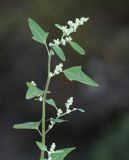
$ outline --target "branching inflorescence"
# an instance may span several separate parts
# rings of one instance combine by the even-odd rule
[[[66,76],[65,77],[71,81],[77,81],[82,83],[86,85],[94,86],[98,86],[99,85],[95,82],[81,70],[81,66],[76,66],[65,69],[63,69],[63,63],[61,63],[55,66],[54,71],[51,71],[51,64],[52,56],[57,55],[60,59],[62,61],[66,61],[66,58],[64,53],[61,47],[62,45],[65,46],[68,44],[78,53],[81,55],[85,55],[85,51],[84,50],[78,43],[74,42],[72,36],[71,38],[71,34],[77,31],[78,27],[82,25],[86,22],[87,22],[89,18],[85,18],[83,17],[79,19],[77,18],[76,17],[75,22],[71,21],[68,21],[66,26],[62,26],[58,24],[54,24],[62,33],[62,35],[60,39],[58,38],[47,44],[47,40],[49,33],[45,32],[33,19],[29,18],[29,26],[33,36],[32,38],[36,41],[42,44],[46,47],[48,55],[48,74],[46,84],[44,90],[38,88],[36,83],[34,81],[28,82],[27,83],[27,87],[28,87],[26,95],[26,99],[33,99],[37,101],[42,102],[42,116],[41,120],[34,122],[30,122],[19,124],[15,124],[14,127],[16,129],[28,129],[37,130],[37,131],[41,137],[41,142],[36,142],[37,145],[41,152],[40,160],[64,160],[64,159],[71,151],[75,149],[74,147],[70,148],[67,148],[59,150],[55,150],[56,146],[53,142],[49,150],[45,143],[47,133],[58,123],[61,123],[68,120],[62,119],[62,118],[68,114],[69,114],[75,111],[86,112],[82,109],[77,107],[73,107],[74,98],[72,97],[71,97],[67,99],[65,104],[64,105],[65,110],[59,107],[58,106],[52,98],[48,99],[46,94],[52,93],[48,90],[51,79],[58,75],[62,73]],[[54,107],[56,111],[56,113],[55,117],[50,117],[50,118],[46,120],[46,104]],[[46,127],[46,121],[49,121],[48,127]],[[41,132],[39,128],[40,124],[42,126]],[[47,152],[47,155],[43,154]]]

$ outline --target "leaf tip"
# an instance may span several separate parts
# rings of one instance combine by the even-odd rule
[[[27,94],[25,97],[26,100],[29,100],[30,99]]]
[[[85,52],[86,51],[82,52],[82,56],[83,56],[87,53]]]
[[[33,21],[33,19],[29,17],[28,16],[28,20],[29,24]]]
[[[62,59],[65,63],[66,59],[65,56],[64,59]]]
[[[37,140],[36,142],[37,146],[39,143]]]
[[[14,129],[16,129],[16,125],[14,123],[13,128]]]
[[[97,87],[100,85],[96,83],[95,84],[94,86]]]

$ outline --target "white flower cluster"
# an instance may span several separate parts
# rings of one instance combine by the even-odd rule
[[[83,17],[79,19],[77,17],[75,20],[75,22],[74,22],[70,20],[66,23],[69,25],[69,29],[67,26],[62,26],[61,29],[62,29],[63,33],[65,36],[69,36],[71,33],[76,32],[76,31],[79,26],[84,24],[84,22],[86,22],[90,19],[88,18]]]
[[[53,42],[49,43],[50,48],[51,47],[55,45],[59,46],[61,44],[65,46],[67,42],[68,42],[72,41],[72,37],[71,36],[67,36],[67,37],[61,39],[61,41],[58,39],[54,39]]]
[[[70,97],[65,104],[66,108],[66,113],[70,113],[72,110],[70,108],[71,105],[73,105],[73,97]]]
[[[68,42],[72,41],[72,37],[71,36],[67,36],[69,37],[66,37],[61,40],[61,44],[65,46],[67,42]]]
[[[49,43],[50,48],[51,47],[55,45],[59,46],[58,45],[60,44],[60,40],[59,39],[55,39],[54,38],[53,43]]]
[[[55,68],[54,73],[50,72],[49,76],[52,77],[55,75],[57,75],[62,72],[63,63],[58,64]]]
[[[89,19],[89,17],[85,18],[86,17],[81,17],[80,19],[76,18],[75,21],[76,22],[74,22],[70,20],[66,23],[70,26],[61,26],[60,28],[63,32],[63,37],[60,41],[59,39],[54,39],[53,42],[49,43],[49,46],[52,47],[55,45],[59,46],[61,44],[65,46],[67,42],[73,41],[72,40],[72,39],[70,35],[72,33],[77,31],[75,30],[77,30],[79,26],[84,24],[85,21],[86,23]],[[65,39],[64,37],[65,35]]]
[[[31,84],[35,86],[36,86],[36,83],[33,81],[31,81]]]
[[[61,64],[57,65],[54,71],[54,74],[57,75],[61,72],[62,72],[63,63],[59,63]]]
[[[56,143],[52,143],[52,144],[49,151],[48,152],[48,160],[52,160],[51,154],[55,152],[56,145],[54,144]]]

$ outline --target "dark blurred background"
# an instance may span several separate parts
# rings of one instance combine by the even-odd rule
[[[58,148],[62,148],[76,146],[77,150],[72,153],[67,159],[94,160],[129,160],[129,62],[129,1],[127,0],[78,0],[56,0],[52,1],[48,0],[33,0],[29,1],[21,0],[0,0],[0,107],[0,160],[38,160],[39,156],[39,152],[35,144],[35,140],[40,140],[38,134],[32,131],[20,131],[12,129],[12,124],[39,120],[41,116],[41,106],[38,102],[28,101],[24,100],[27,87],[25,83],[32,80],[36,81],[39,87],[43,88],[46,82],[47,70],[47,54],[44,47],[32,40],[30,31],[28,25],[28,17],[35,19],[46,31],[50,32],[49,41],[60,36],[59,30],[54,27],[54,23],[65,25],[68,20],[73,20],[77,17],[91,17],[85,26],[79,28],[77,33],[73,34],[73,39],[86,49],[86,56],[82,57],[74,52],[70,47],[64,48],[67,57],[67,61],[64,65],[65,67],[79,65],[83,65],[83,70],[99,84],[98,88],[89,87],[79,83],[68,81],[64,76],[60,76],[53,80],[50,86],[50,90],[54,93],[50,97],[56,99],[56,103],[60,106],[65,103],[65,100],[73,95],[77,107],[80,106],[86,110],[86,114],[74,113],[68,116],[69,123],[65,123],[61,125],[57,125],[52,132],[48,134],[47,143],[50,147],[51,142],[56,142]],[[47,117],[54,113],[54,109],[47,107]],[[61,61],[55,56],[52,63],[53,67]]]

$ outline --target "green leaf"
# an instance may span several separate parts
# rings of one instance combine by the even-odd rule
[[[37,23],[37,21],[36,23],[33,19],[29,18],[28,20],[30,29],[32,33],[33,37],[32,38],[36,41],[41,43],[46,44],[46,41],[49,33],[45,32]]]
[[[42,144],[42,143],[37,141],[36,143],[38,147],[41,151],[47,151],[47,149],[46,145]]]
[[[51,120],[56,123],[60,123],[65,122],[68,120],[58,119],[54,119],[52,118]]]
[[[62,26],[58,24],[55,24],[55,26],[61,30],[62,30]]]
[[[66,77],[71,81],[75,80],[76,81],[83,83],[87,85],[93,86],[97,86],[99,85],[95,82],[83,72],[82,73],[81,66],[76,66],[74,67],[73,67],[66,69],[63,71]]]
[[[16,124],[12,127],[15,129],[28,129],[37,130],[41,122],[42,121],[37,121],[39,122],[30,122],[18,124]]]
[[[44,94],[42,93],[46,93],[45,92],[41,90],[38,88],[36,88],[38,87],[29,82],[26,83],[28,88],[26,95],[26,99],[31,99],[38,96],[42,96]],[[51,93],[49,91],[47,93]]]
[[[85,51],[84,50],[78,43],[72,41],[70,42],[69,42],[72,48],[78,52],[79,54],[84,55],[85,55]]]
[[[56,152],[51,154],[52,160],[64,160],[64,159],[69,153],[75,149],[74,147],[72,148],[67,148],[60,150],[54,151]]]
[[[47,103],[52,106],[56,107],[55,101],[51,98],[52,99],[47,99],[46,102]]]
[[[55,45],[52,47],[54,51],[61,60],[65,61],[66,60],[65,55],[63,51],[59,46]]]

